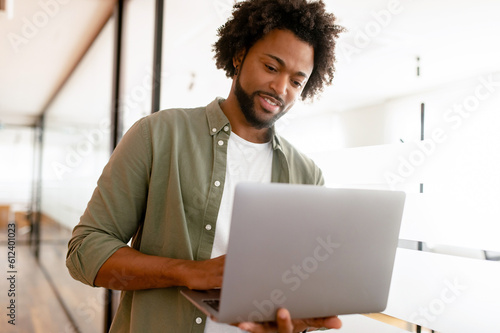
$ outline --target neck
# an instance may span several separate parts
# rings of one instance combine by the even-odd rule
[[[222,110],[228,119],[231,125],[232,131],[242,138],[248,141],[255,143],[265,143],[270,141],[272,136],[272,130],[268,128],[258,129],[250,125],[247,121],[241,110],[238,102],[234,94],[230,94],[228,98],[220,104]]]

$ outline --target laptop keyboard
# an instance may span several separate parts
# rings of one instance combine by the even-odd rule
[[[202,301],[218,312],[219,310],[219,308],[220,300],[216,299],[207,299]]]

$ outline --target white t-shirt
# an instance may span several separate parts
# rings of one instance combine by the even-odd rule
[[[269,183],[271,179],[273,154],[271,142],[260,144],[253,143],[245,140],[232,132],[228,140],[226,173],[223,193],[220,207],[217,219],[214,243],[211,255],[211,259],[226,254],[229,234],[230,223],[235,186],[240,182],[252,182]],[[239,333],[244,331],[228,325],[219,324],[207,318],[205,333]]]

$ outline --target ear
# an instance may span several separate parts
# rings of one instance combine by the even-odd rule
[[[239,67],[241,67],[241,63],[242,64],[246,54],[246,50],[244,49],[243,49],[236,53],[236,54],[233,58],[233,64],[234,68]]]

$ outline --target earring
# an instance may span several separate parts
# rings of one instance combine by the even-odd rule
[[[236,66],[234,71],[234,75],[237,76],[239,73],[239,68],[240,67]]]

